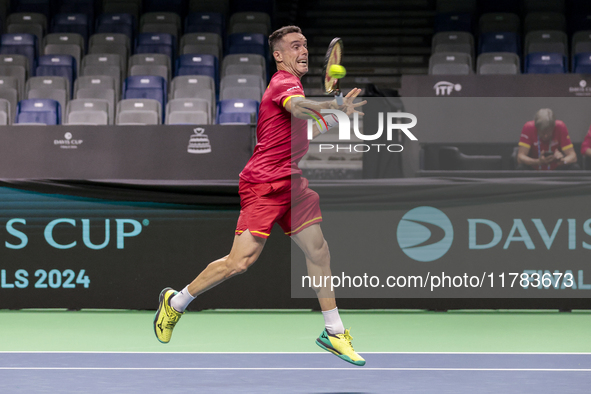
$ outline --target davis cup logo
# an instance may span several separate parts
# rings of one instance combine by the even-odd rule
[[[57,139],[53,141],[54,146],[58,146],[62,149],[76,149],[83,144],[83,140],[79,139],[80,140],[74,139],[73,140],[74,137],[72,133],[67,131],[64,135],[63,139]]]
[[[424,206],[415,208],[407,212],[402,218],[398,225],[397,232],[397,239],[400,247],[407,256],[417,261],[426,262],[437,260],[447,253],[453,241],[453,227],[451,221],[441,210],[431,207]]]
[[[187,149],[188,153],[197,154],[204,154],[211,153],[212,149],[210,141],[208,137],[205,133],[205,128],[196,128],[192,131],[195,133],[190,136],[189,144]]]

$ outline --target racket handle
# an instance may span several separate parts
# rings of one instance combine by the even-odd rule
[[[343,105],[343,97],[342,93],[339,93],[339,94],[335,96],[337,105]]]

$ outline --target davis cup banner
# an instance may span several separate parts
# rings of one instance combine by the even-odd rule
[[[292,265],[292,296],[297,297],[314,297],[313,288],[331,287],[341,298],[591,298],[591,210],[589,206],[591,186],[588,180],[552,181],[523,178],[518,180],[460,180],[456,182],[424,180],[422,186],[413,180],[406,180],[393,189],[371,185],[348,191],[335,185],[325,196],[320,191],[320,202],[324,200],[322,230],[330,246],[332,274],[327,277],[313,277],[298,268],[298,261]],[[297,246],[293,246],[292,257],[297,260]]]
[[[232,279],[233,292],[216,291],[204,296],[199,305],[204,308],[302,308],[317,304],[315,300],[298,300],[289,298],[315,298],[314,286],[332,286],[344,305],[358,305],[365,298],[374,298],[369,305],[389,308],[395,300],[444,299],[518,299],[530,301],[533,308],[544,307],[543,299],[564,300],[564,306],[591,299],[591,211],[588,207],[591,194],[591,180],[580,178],[510,179],[407,179],[376,181],[339,181],[311,183],[311,188],[319,193],[323,219],[321,226],[331,252],[331,276],[319,280],[308,275],[303,254],[283,233],[278,227],[273,230],[259,261],[245,274]],[[232,244],[238,213],[237,207],[175,203],[163,203],[79,197],[19,190],[3,187],[0,192],[0,308],[72,308],[154,309],[158,292],[165,286],[182,286],[212,261],[226,254]],[[195,194],[205,196],[206,190],[194,189]],[[171,193],[163,186],[161,194]],[[89,193],[96,188],[89,184]]]

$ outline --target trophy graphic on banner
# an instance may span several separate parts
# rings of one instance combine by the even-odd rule
[[[208,136],[204,133],[206,129],[200,128],[194,128],[194,135],[191,135],[188,147],[188,153],[197,154],[203,154],[210,153],[212,150],[210,142]]]

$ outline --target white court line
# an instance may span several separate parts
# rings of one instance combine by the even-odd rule
[[[328,354],[324,351],[308,352],[207,352],[185,351],[172,352],[168,351],[159,352],[147,351],[0,351],[0,354],[239,354],[263,354],[280,355],[284,354],[289,355],[296,354]],[[360,354],[374,354],[411,355],[445,355],[449,354],[454,355],[591,355],[591,352],[357,352]]]
[[[301,368],[295,367],[276,368],[250,367],[222,367],[218,368],[214,367],[166,367],[162,368],[150,367],[123,367],[119,368],[115,367],[0,367],[0,370],[95,370],[99,371],[104,370],[108,371],[112,370],[157,371],[194,371],[198,370],[245,371],[354,371],[450,371],[472,371],[517,372],[591,372],[591,369],[574,369],[524,368],[421,368],[367,368],[363,367],[355,368],[351,367],[347,368],[309,368],[305,367]]]

